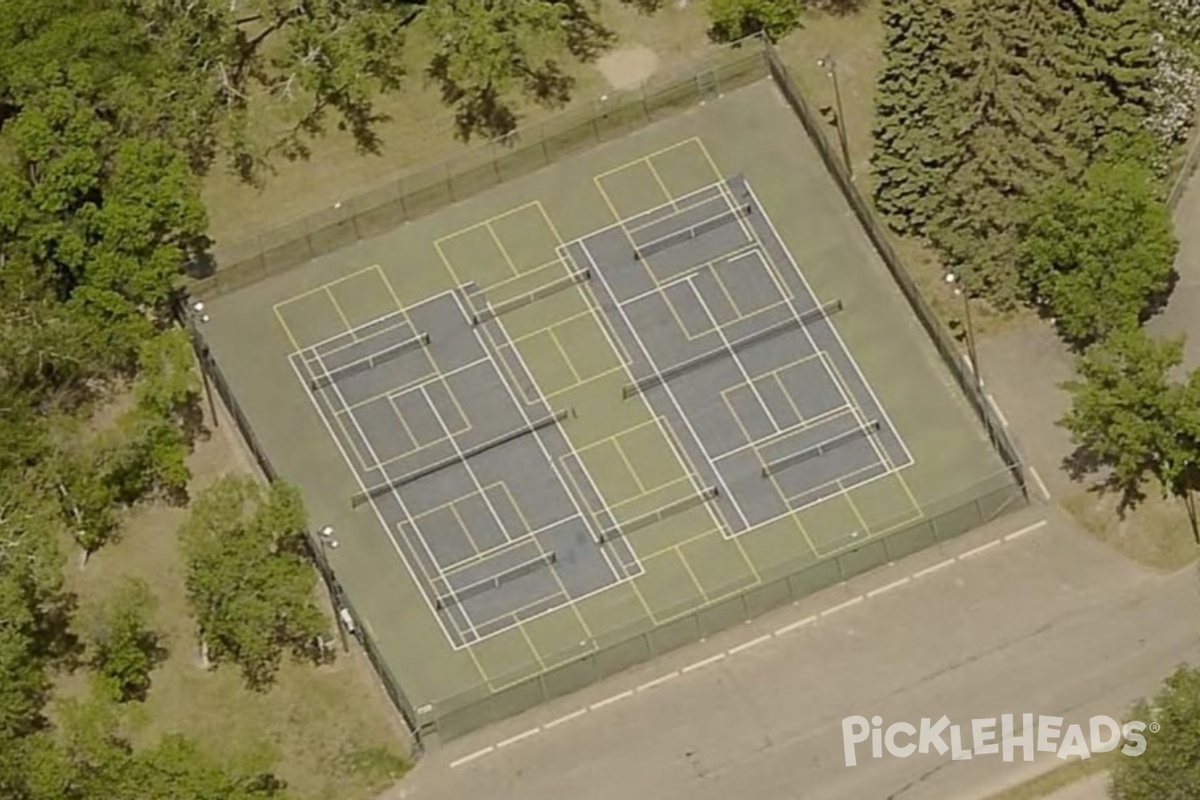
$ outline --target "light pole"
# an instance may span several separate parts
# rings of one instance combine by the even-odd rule
[[[219,420],[209,380],[207,365],[207,344],[203,342],[197,330],[196,319],[199,318],[201,322],[208,322],[210,318],[206,312],[204,302],[197,301],[188,308],[185,314],[202,381],[203,388],[208,404],[213,427],[219,427]]]
[[[980,400],[983,403],[983,393],[982,382],[976,348],[970,304],[967,293],[958,283],[958,277],[953,273],[946,273],[945,282],[952,286],[955,295],[961,297],[963,302],[964,317],[970,365]]]
[[[333,585],[332,574],[328,559],[328,550],[338,548],[338,541],[334,537],[334,529],[330,526],[325,524],[318,532],[317,540],[319,544],[321,562],[320,567],[327,586],[341,645],[344,652],[349,652],[349,646],[346,628]]]
[[[829,54],[817,60],[818,65],[824,69],[831,82],[834,94],[836,114],[836,123],[843,160],[847,169],[850,179],[854,180],[854,171],[850,155],[846,130],[836,62]]]

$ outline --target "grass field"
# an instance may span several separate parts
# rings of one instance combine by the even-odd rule
[[[262,693],[247,690],[236,667],[202,670],[194,626],[186,605],[183,560],[174,533],[187,512],[182,509],[154,504],[134,512],[123,529],[122,538],[93,555],[84,569],[72,558],[67,569],[68,585],[85,609],[128,576],[147,580],[158,603],[153,623],[170,655],[153,673],[153,685],[145,702],[131,707],[135,744],[147,744],[170,732],[185,734],[228,763],[265,762],[288,783],[297,800],[350,800],[370,797],[405,773],[407,755],[400,748],[406,737],[369,665],[359,653],[341,654],[333,664],[317,668],[285,659],[274,686]],[[209,440],[200,442],[189,463],[193,472],[192,493],[230,471],[250,473],[247,458],[230,421],[225,419]],[[89,690],[86,672],[60,676],[57,696],[76,696]],[[314,591],[314,601],[326,609],[329,601]]]
[[[769,82],[760,82],[380,236],[212,301],[205,335],[262,443],[284,477],[302,486],[315,524],[332,523],[342,543],[332,559],[366,629],[386,656],[414,706],[429,705],[451,731],[445,710],[501,693],[589,654],[600,660],[614,643],[653,629],[662,647],[696,638],[699,611],[731,620],[750,611],[742,596],[755,591],[756,603],[778,603],[777,587],[790,594],[899,554],[876,546],[884,533],[924,525],[903,547],[920,547],[1005,507],[957,507],[980,494],[983,481],[1007,498],[1012,487],[967,407],[841,198],[800,125]],[[436,381],[448,381],[446,342],[478,340],[532,402],[569,413],[553,427],[567,438],[569,452],[560,463],[582,464],[595,481],[588,513],[625,526],[695,495],[708,481],[682,430],[690,413],[641,396],[622,403],[635,345],[613,340],[601,291],[627,291],[607,284],[608,259],[591,267],[602,277],[542,298],[542,288],[564,276],[566,252],[577,267],[583,258],[572,243],[654,207],[694,208],[684,199],[736,174],[749,180],[767,224],[783,244],[756,247],[782,280],[790,249],[817,300],[841,299],[846,309],[832,318],[856,366],[827,367],[842,386],[859,369],[865,382],[848,389],[859,414],[874,399],[912,458],[886,457],[895,468],[862,486],[833,466],[837,491],[744,530],[728,525],[727,492],[624,536],[634,554],[624,577],[601,591],[573,594],[569,567],[589,551],[575,547],[553,571],[570,601],[527,616],[517,607],[508,624],[466,646],[454,642],[454,612],[430,601],[429,584],[454,586],[437,551],[453,548],[458,528],[443,528],[422,557],[412,532],[417,520],[389,524],[349,505],[350,496],[379,480],[377,445],[400,425],[364,423],[356,438],[346,421],[384,396],[398,407],[412,393],[385,379],[360,388],[360,400],[334,402],[295,381],[311,364],[385,334],[397,340],[434,329],[428,355],[387,363],[401,372],[429,358]],[[474,281],[494,306],[536,290],[540,296],[473,334],[453,332],[454,306],[435,313],[425,306],[440,296],[475,303],[455,288]],[[458,521],[468,540],[485,525],[447,478],[403,502],[435,504],[427,512]],[[649,336],[666,319],[697,341],[714,336],[665,286],[679,281],[654,278],[662,306],[632,336]],[[464,394],[457,408],[426,398],[451,440],[479,420]],[[745,378],[753,394],[770,389],[759,381],[808,359],[804,351],[779,354]],[[400,416],[410,440],[386,460],[403,464],[414,441],[424,448],[444,440],[413,423],[415,410]],[[729,306],[743,315],[717,327],[731,330],[751,313],[739,284],[727,284]],[[501,475],[511,503],[518,516],[531,516],[512,475]],[[748,418],[733,409],[740,401],[730,388],[719,392],[751,441]],[[792,586],[776,582],[806,566],[814,568]],[[940,519],[940,535],[925,523],[953,506],[956,516]],[[719,383],[697,383],[695,391],[717,397]],[[496,419],[508,413],[493,393]],[[476,478],[478,496],[487,496],[489,484]],[[792,395],[796,403],[816,402],[811,394]],[[767,520],[751,506],[748,519]]]
[[[1062,504],[1082,525],[1099,539],[1134,561],[1157,569],[1172,570],[1181,568],[1197,560],[1200,556],[1182,501],[1164,499],[1155,486],[1148,486],[1146,499],[1137,507],[1118,513],[1118,498],[1114,495],[1081,490],[1063,499]]]

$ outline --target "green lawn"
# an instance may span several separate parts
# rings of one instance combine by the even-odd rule
[[[132,513],[119,542],[103,548],[81,569],[77,557],[68,560],[67,583],[78,596],[83,610],[128,575],[147,580],[158,602],[154,622],[170,655],[154,673],[152,688],[145,703],[131,706],[136,745],[148,743],[167,733],[184,733],[230,763],[244,763],[246,758],[266,757],[274,760],[274,770],[290,785],[297,800],[352,800],[370,797],[402,775],[406,768],[405,733],[367,662],[358,653],[340,654],[333,664],[318,668],[286,660],[273,688],[260,694],[246,689],[236,668],[224,667],[207,672],[199,664],[197,640],[185,600],[183,563],[175,532],[186,511],[155,504]],[[197,447],[190,464],[194,474],[193,492],[228,471],[248,472],[246,457],[233,442],[232,422],[228,422]],[[61,675],[56,688],[59,697],[76,696],[88,690],[87,674]],[[328,609],[325,595],[314,592],[314,599]]]
[[[1172,570],[1181,568],[1200,558],[1200,549],[1195,542],[1184,507],[1180,501],[1163,499],[1155,486],[1148,486],[1146,500],[1122,516],[1117,511],[1117,498],[1113,495],[1101,495],[1088,491],[1081,491],[1064,499],[1062,504],[1086,529],[1130,559],[1155,569]]]

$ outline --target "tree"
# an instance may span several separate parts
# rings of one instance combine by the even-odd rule
[[[1159,341],[1149,337],[1138,327],[1115,332],[1112,337],[1089,348],[1077,362],[1078,379],[1063,385],[1072,396],[1072,407],[1059,424],[1069,431],[1077,447],[1068,463],[1074,476],[1105,472],[1104,484],[1122,493],[1122,507],[1140,502],[1145,479],[1154,478],[1165,494],[1184,502],[1195,538],[1200,544],[1200,526],[1196,511],[1195,493],[1200,489],[1200,370],[1193,371],[1183,383],[1171,381],[1171,373],[1182,363],[1183,339]]]
[[[1133,327],[1146,319],[1170,288],[1177,245],[1168,208],[1160,199],[1151,169],[1134,161],[1098,162],[1087,169],[1078,184],[1057,179],[1028,197],[1020,230],[1019,261],[1023,280],[1034,301],[1056,320],[1060,332],[1074,343],[1084,345],[1100,340],[1119,329]]]
[[[1130,712],[1130,719],[1160,726],[1143,753],[1136,757],[1118,759],[1111,773],[1113,800],[1167,800],[1195,798],[1200,781],[1200,710],[1200,669],[1182,665],[1169,677],[1151,701],[1138,703]]]
[[[128,579],[105,600],[95,607],[84,625],[88,664],[97,674],[103,693],[117,702],[144,699],[151,685],[151,672],[165,654],[160,645],[158,635],[151,626],[155,605],[154,598],[148,585],[140,579]]]
[[[260,688],[270,683],[284,650],[316,658],[315,639],[327,630],[327,623],[311,601],[315,578],[305,542],[306,517],[297,489],[278,483],[267,490],[249,478],[225,477],[197,497],[180,532],[188,563],[187,581],[188,599],[201,636],[214,660],[238,663],[250,687]]]
[[[711,24],[708,35],[716,42],[733,42],[755,34],[764,34],[770,41],[777,41],[800,25],[803,4],[797,0],[711,0],[708,11]]]
[[[1023,199],[1051,180],[1074,180],[1091,161],[1119,150],[1122,144],[1145,141],[1137,136],[1151,111],[1150,88],[1154,75],[1153,16],[1145,0],[1122,3],[1094,0],[1071,4],[1033,3],[1022,0],[970,3],[960,0],[887,0],[884,17],[888,40],[887,59],[877,87],[878,122],[875,160],[877,205],[896,230],[930,240],[947,266],[962,276],[970,289],[1006,309],[1025,299],[1018,269],[1018,227]],[[1137,156],[1149,159],[1152,153],[1138,149]]]

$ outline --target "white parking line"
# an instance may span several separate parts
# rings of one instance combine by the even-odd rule
[[[919,578],[949,566],[955,563],[955,558],[949,558],[932,566],[919,571],[913,574],[912,578]]]
[[[819,616],[823,617],[832,615],[845,609],[861,603],[865,598],[861,595],[820,612]]]
[[[817,620],[817,615],[812,615],[798,621],[782,627],[773,632],[773,636],[778,637],[784,635],[792,631],[808,625]]]
[[[1047,520],[1042,520],[1005,536],[1003,538],[1005,542],[1011,541],[1043,527],[1047,524]]]
[[[644,683],[635,688],[637,692],[645,691],[667,682],[679,676],[679,671],[674,671],[655,679]]]
[[[450,768],[457,768],[488,754],[495,750],[495,746],[489,746],[453,761],[449,764]]]
[[[549,730],[560,725],[580,717],[588,713],[589,709],[585,707],[546,723],[542,726],[544,730]]]
[[[633,690],[628,690],[592,704],[589,707],[590,710],[595,710],[617,702],[633,695]]]
[[[772,636],[768,634],[756,638],[735,647],[726,650],[727,654],[731,656],[757,646],[770,640]]]
[[[702,668],[722,660],[726,657],[725,653],[718,653],[718,654],[686,666],[680,671],[685,674]]]
[[[496,748],[503,748],[535,735],[541,732],[542,728],[539,726],[530,729],[497,743]]]
[[[996,539],[959,554],[958,559],[963,560],[970,558],[1001,544],[1001,539]]]
[[[887,585],[877,588],[866,593],[866,597],[869,599],[906,584],[912,579],[908,575]]]

